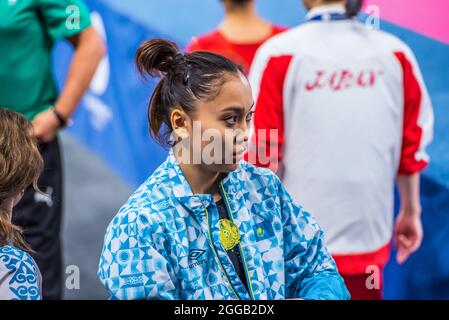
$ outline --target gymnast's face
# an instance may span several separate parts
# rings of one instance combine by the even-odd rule
[[[220,173],[233,171],[238,168],[238,163],[243,157],[246,152],[250,125],[254,111],[254,102],[250,85],[245,76],[240,75],[229,75],[215,96],[207,101],[198,101],[196,107],[195,112],[188,117],[185,113],[182,118],[186,118],[184,131],[188,138],[183,144],[189,146],[190,154],[190,160],[195,164],[201,165],[202,169]]]

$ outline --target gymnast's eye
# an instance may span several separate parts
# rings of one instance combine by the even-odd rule
[[[247,123],[248,122],[251,122],[253,118],[254,114],[254,111],[250,111],[252,112],[249,112],[246,118]]]
[[[237,123],[238,119],[239,118],[235,115],[230,117],[229,117],[225,119],[224,119],[227,125],[232,126],[233,126]]]

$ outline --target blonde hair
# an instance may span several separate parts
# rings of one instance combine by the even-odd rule
[[[19,248],[27,251],[31,251],[29,245],[27,245],[22,236],[22,230],[11,222],[11,218],[8,211],[4,208],[5,202],[27,188],[31,185],[38,191],[37,181],[43,169],[43,160],[38,148],[37,140],[32,135],[32,125],[24,116],[4,108],[0,108],[0,246],[11,244]]]

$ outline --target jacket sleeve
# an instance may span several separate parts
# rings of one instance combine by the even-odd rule
[[[14,247],[8,246],[0,247],[0,300],[41,300],[41,277],[40,272],[33,258],[27,253]]]
[[[413,53],[405,44],[401,51],[394,52],[402,68],[403,74],[403,92],[404,104],[403,121],[402,144],[399,168],[399,173],[408,175],[420,172],[425,169],[429,162],[429,156],[426,149],[433,139],[434,116],[431,101],[422,75],[419,66]]]
[[[86,5],[83,0],[37,0],[36,3],[39,11],[38,13],[44,24],[45,30],[50,38],[54,41],[56,41],[69,38],[79,34],[86,29],[91,26],[91,22],[90,13]]]
[[[147,221],[140,217],[137,223],[137,213],[116,216],[108,228],[106,235],[98,273],[99,278],[110,294],[110,299],[117,300],[173,300],[180,299],[175,285],[174,274],[162,245],[158,246],[152,237],[156,232],[151,232],[151,224],[141,225],[141,221]]]
[[[324,245],[324,240],[323,231],[316,222],[312,215],[305,211],[294,202],[277,177],[275,177],[278,188],[281,206],[284,231],[285,277],[286,277],[286,298],[300,298],[310,300],[343,300],[351,298],[342,278],[337,271],[336,264]]]

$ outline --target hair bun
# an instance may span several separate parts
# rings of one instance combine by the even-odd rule
[[[143,42],[136,53],[135,60],[136,65],[139,72],[144,78],[147,74],[154,77],[160,77],[174,69],[182,59],[186,59],[184,55],[180,50],[175,42],[163,39],[154,39]]]

